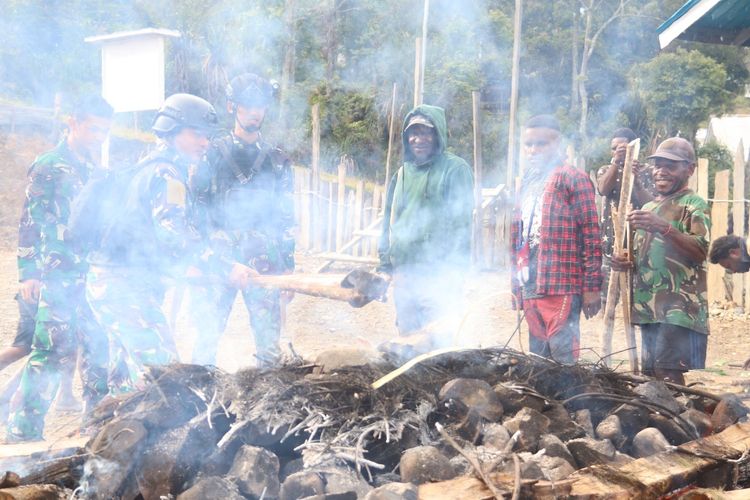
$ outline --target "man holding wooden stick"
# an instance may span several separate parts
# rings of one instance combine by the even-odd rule
[[[514,307],[523,308],[529,328],[529,343],[531,352],[551,358],[561,363],[572,364],[578,360],[580,335],[579,323],[581,311],[587,319],[595,316],[600,309],[601,265],[601,238],[594,196],[594,186],[586,174],[566,164],[562,151],[562,137],[558,121],[550,115],[538,115],[528,120],[522,136],[522,147],[527,160],[512,226],[512,287]]]
[[[708,315],[706,269],[710,224],[708,204],[704,200],[687,187],[688,179],[694,172],[696,161],[693,147],[686,139],[675,137],[663,141],[648,159],[653,161],[653,176],[657,197],[638,210],[632,210],[626,218],[635,233],[633,241],[633,263],[624,255],[612,255],[612,268],[621,271],[634,267],[631,323],[640,325],[642,336],[642,364],[644,374],[684,385],[684,371],[704,368],[708,333]]]

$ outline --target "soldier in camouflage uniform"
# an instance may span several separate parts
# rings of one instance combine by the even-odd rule
[[[161,141],[157,150],[139,163],[127,188],[122,213],[110,228],[106,229],[99,249],[89,256],[91,265],[87,280],[86,295],[98,320],[106,329],[110,338],[111,369],[109,376],[109,389],[112,394],[130,391],[142,385],[146,365],[162,365],[177,360],[177,354],[170,329],[162,309],[165,288],[175,280],[190,276],[197,279],[233,281],[245,286],[251,270],[222,257],[209,248],[196,229],[193,195],[188,186],[188,171],[204,157],[217,123],[215,111],[207,101],[189,94],[175,94],[166,99],[156,118],[152,128]]]
[[[262,140],[260,130],[268,108],[274,98],[275,86],[257,75],[246,73],[232,79],[227,89],[227,108],[234,121],[232,133],[214,140],[208,155],[208,169],[198,173],[193,180],[198,197],[208,215],[204,231],[209,234],[215,246],[229,249],[237,261],[247,264],[261,274],[290,274],[294,268],[294,241],[292,232],[294,223],[293,182],[290,161],[282,152]],[[198,331],[192,361],[198,364],[211,364],[215,362],[218,342],[223,332],[236,295],[236,289],[220,285],[191,288],[191,312]],[[251,286],[241,290],[254,334],[259,365],[272,365],[279,355],[280,317],[280,302],[292,297],[275,290]]]
[[[22,300],[31,301],[38,294],[38,307],[31,354],[24,368],[19,388],[12,401],[8,427],[7,439],[12,442],[43,439],[44,417],[58,389],[62,366],[75,366],[79,345],[81,349],[81,369],[84,403],[88,411],[106,392],[107,341],[93,318],[84,296],[85,263],[68,238],[67,227],[71,203],[92,175],[95,168],[91,157],[107,137],[113,113],[112,107],[98,95],[81,101],[77,106],[69,122],[69,134],[54,150],[39,156],[29,170],[29,181],[20,228],[18,261]]]
[[[695,168],[695,155],[692,145],[684,138],[670,138],[661,143],[650,159],[654,160],[653,177],[657,194],[656,199],[629,213],[628,220],[636,231],[634,239],[634,267],[632,322],[640,325],[642,334],[642,366],[645,374],[683,384],[685,370],[704,368],[708,333],[708,315],[706,269],[710,224],[708,204],[686,186]],[[612,265],[614,269],[626,269],[630,264],[621,256],[613,256]]]

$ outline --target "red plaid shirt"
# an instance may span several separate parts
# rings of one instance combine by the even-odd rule
[[[601,289],[602,275],[601,238],[595,201],[593,184],[586,174],[568,165],[560,165],[552,171],[545,183],[542,199],[540,237],[536,280],[537,292],[541,295],[555,295],[578,294],[589,291],[597,291]],[[514,212],[511,235],[512,247],[511,271],[512,291],[517,305],[521,305],[521,284],[518,280],[517,254],[522,242],[522,223],[521,212],[518,206]]]

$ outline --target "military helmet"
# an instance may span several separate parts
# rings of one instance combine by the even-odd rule
[[[176,132],[184,127],[210,131],[218,128],[219,124],[218,118],[214,108],[209,102],[199,97],[189,94],[178,93],[170,96],[165,100],[158,112],[151,129],[158,135],[164,135]]]
[[[267,80],[255,74],[249,73],[244,73],[232,79],[226,88],[226,97],[228,102],[248,107],[267,107],[271,104],[278,93],[279,86],[277,82]]]

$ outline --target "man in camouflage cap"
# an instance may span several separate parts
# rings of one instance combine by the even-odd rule
[[[19,388],[13,398],[6,441],[15,442],[42,439],[45,416],[57,391],[64,365],[75,365],[79,346],[82,350],[82,370],[83,394],[86,410],[90,410],[106,392],[107,341],[92,316],[84,296],[86,263],[70,240],[68,226],[71,204],[97,169],[93,160],[108,134],[113,114],[113,108],[100,96],[91,96],[78,101],[68,123],[69,129],[67,136],[56,148],[38,157],[29,169],[29,179],[19,233],[19,249],[18,260],[21,301],[33,305],[38,297],[38,308],[32,343],[32,352],[24,369]]]
[[[643,373],[684,385],[684,371],[704,368],[709,329],[706,272],[710,224],[708,204],[704,200],[687,187],[688,179],[694,172],[696,161],[693,147],[686,139],[675,137],[663,141],[649,158],[653,163],[653,178],[657,195],[654,200],[628,214],[628,220],[635,233],[633,244],[634,262],[632,323],[640,325],[642,334],[642,363]],[[625,256],[613,256],[612,267],[622,271],[631,265]]]

